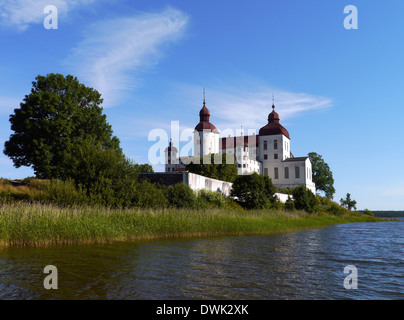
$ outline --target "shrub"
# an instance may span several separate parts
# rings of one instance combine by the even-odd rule
[[[289,195],[288,198],[285,203],[285,210],[290,211],[294,211],[296,210],[294,201],[293,200]]]
[[[89,200],[84,189],[80,186],[76,188],[75,182],[71,179],[65,181],[57,180],[52,180],[48,186],[47,195],[47,199],[51,202],[61,205],[65,206],[80,205],[87,204]]]
[[[212,191],[204,190],[200,190],[197,194],[197,204],[196,204],[198,208],[225,208],[227,205],[226,199],[224,197],[221,193]]]
[[[165,191],[159,185],[153,184],[147,181],[143,181],[137,184],[136,192],[133,203],[135,206],[145,208],[166,208],[169,203],[166,197]]]
[[[179,208],[194,208],[196,205],[197,199],[195,194],[191,188],[182,183],[178,183],[167,188],[167,197],[169,206]]]
[[[373,216],[374,216],[374,214],[371,210],[365,209],[362,213],[366,215]]]
[[[316,210],[316,206],[318,203],[316,196],[308,189],[304,186],[298,186],[300,187],[296,187],[293,191],[293,197],[296,210],[297,209],[306,211],[310,213],[314,212]]]
[[[241,175],[236,178],[233,184],[231,195],[238,204],[247,209],[260,209],[269,208],[276,200],[275,193],[275,189],[271,181],[268,177],[260,175],[254,172],[253,174],[249,175]]]

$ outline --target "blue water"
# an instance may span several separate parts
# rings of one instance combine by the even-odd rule
[[[12,248],[0,251],[0,299],[7,299],[293,299],[404,299],[404,239],[404,221],[398,222],[354,223],[271,236],[225,237],[147,241],[132,243],[117,243],[106,245],[76,246],[45,248]],[[45,290],[43,286],[44,277],[43,270],[46,265],[55,265],[58,269],[58,290]],[[349,290],[344,288],[345,270],[346,265],[354,265],[357,269],[358,288]]]

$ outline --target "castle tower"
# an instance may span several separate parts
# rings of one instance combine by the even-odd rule
[[[165,172],[171,172],[175,171],[178,167],[179,161],[178,156],[178,152],[177,148],[173,146],[172,139],[170,139],[170,143],[168,147],[165,150]]]
[[[206,106],[205,98],[204,96],[203,106],[199,113],[200,121],[195,128],[194,133],[194,157],[202,157],[209,154],[215,153],[219,153],[219,132],[214,125],[210,123],[210,112]]]
[[[290,138],[289,133],[280,123],[279,114],[275,110],[275,106],[273,103],[272,107],[272,111],[268,116],[268,124],[259,130],[259,160],[262,162],[263,174],[272,178],[272,179],[279,175],[274,168],[278,168],[277,164],[279,164],[286,159],[291,157],[290,146]]]

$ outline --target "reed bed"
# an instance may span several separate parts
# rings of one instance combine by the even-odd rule
[[[125,209],[114,209],[91,207],[72,207],[64,208],[53,205],[20,203],[6,203],[0,205],[0,248],[15,247],[104,243],[116,241],[132,241],[136,240],[177,237],[194,237],[228,235],[272,234],[312,228],[317,228],[339,223],[366,221],[378,221],[377,218],[360,215],[337,216],[314,214],[308,214],[304,212],[289,212],[273,210],[258,210],[254,211],[222,209]]]

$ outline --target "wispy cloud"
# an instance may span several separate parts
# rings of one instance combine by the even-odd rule
[[[75,73],[88,84],[94,87],[103,94],[105,108],[113,105],[132,89],[138,86],[141,81],[139,75],[145,68],[156,65],[162,57],[165,46],[176,41],[182,37],[189,19],[187,15],[176,9],[169,8],[159,13],[142,13],[135,16],[115,19],[104,21],[99,21],[84,31],[84,38],[72,51],[66,62]]]
[[[233,87],[230,85],[220,85],[207,88],[206,98],[208,107],[211,112],[211,119],[215,126],[220,130],[228,129],[239,130],[241,126],[246,129],[258,129],[265,125],[267,116],[272,110],[272,94],[275,98],[276,111],[280,114],[281,122],[307,111],[327,108],[332,105],[332,99],[307,93],[295,92],[272,87],[261,83],[255,83],[252,85],[249,79],[245,86],[237,85]],[[194,105],[196,109],[201,107],[202,95],[202,88],[194,85],[187,85],[179,84],[176,89],[177,97],[182,97],[184,105],[190,106]],[[196,120],[198,115],[195,113]]]
[[[64,16],[72,10],[85,5],[91,4],[100,0],[51,0],[53,1],[45,0],[0,0],[0,24],[10,27],[13,27],[20,31],[24,31],[32,24],[42,23],[47,14],[44,13],[44,8],[48,5],[54,5],[58,10],[58,15]]]

